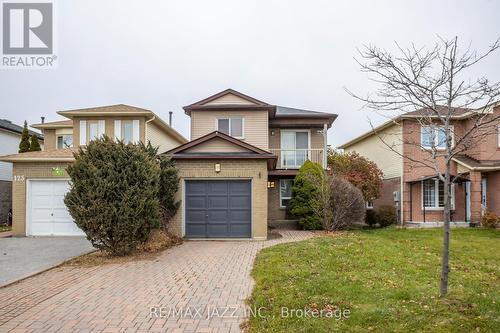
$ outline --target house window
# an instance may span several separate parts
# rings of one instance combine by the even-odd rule
[[[280,179],[280,206],[281,208],[285,208],[287,207],[292,196],[292,193],[293,179]]]
[[[374,208],[373,203],[372,201],[367,201],[366,204],[366,209],[372,209]]]
[[[98,125],[98,121],[88,121],[88,140],[89,142],[98,138],[99,136]]]
[[[126,144],[131,143],[138,143],[140,140],[139,136],[140,120],[114,120],[114,136],[116,141],[121,140]]]
[[[438,179],[430,179],[422,181],[422,194],[423,208],[439,209],[444,207],[444,182]],[[451,200],[452,210],[454,207],[454,184],[452,184],[451,189]]]
[[[122,139],[126,144],[129,143],[133,142],[133,125],[132,120],[124,120],[126,121],[122,121]]]
[[[430,149],[434,148],[439,149],[446,149],[446,132],[444,126],[421,126],[421,147],[425,149]],[[451,127],[452,136],[453,138],[453,127]],[[454,144],[452,139],[452,145]]]
[[[57,148],[60,149],[69,148],[73,146],[73,136],[71,135],[62,135],[57,137]]]
[[[281,166],[285,168],[299,168],[309,157],[310,140],[309,139],[309,131],[299,131],[281,130]]]
[[[217,118],[217,131],[218,131],[236,138],[244,138],[244,118],[240,117],[233,117],[229,118]]]

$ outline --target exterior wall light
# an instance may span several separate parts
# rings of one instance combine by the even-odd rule
[[[221,170],[221,164],[219,163],[215,163],[215,164],[214,168],[216,173],[219,173]]]

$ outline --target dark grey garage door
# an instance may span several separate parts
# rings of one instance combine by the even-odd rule
[[[236,180],[227,180],[223,181],[217,180],[187,180],[185,183],[186,217],[185,221],[186,225],[186,237],[191,238],[251,238],[251,182],[246,180],[242,181]]]

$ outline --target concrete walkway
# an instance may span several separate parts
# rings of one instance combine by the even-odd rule
[[[240,332],[239,326],[245,319],[246,310],[244,301],[250,295],[254,282],[249,275],[257,252],[263,248],[280,243],[303,240],[312,237],[313,233],[305,231],[280,231],[283,237],[267,241],[190,241],[166,251],[153,260],[147,260],[87,268],[81,267],[59,267],[0,290],[0,331],[29,332]]]
[[[88,252],[93,249],[89,241],[82,237],[13,237],[9,238],[0,238],[0,286],[19,279],[52,267],[68,259]]]

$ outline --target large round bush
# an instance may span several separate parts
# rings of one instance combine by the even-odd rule
[[[85,149],[80,148],[79,152],[75,154],[75,162],[68,167],[67,171],[71,178],[71,187],[64,200],[67,207],[76,224],[86,233],[87,237],[96,248],[110,252],[116,255],[125,255],[147,240],[152,229],[158,227],[160,214],[158,197],[160,177],[160,167],[154,157],[141,145],[125,144],[121,142],[116,143],[106,137],[92,141]]]

